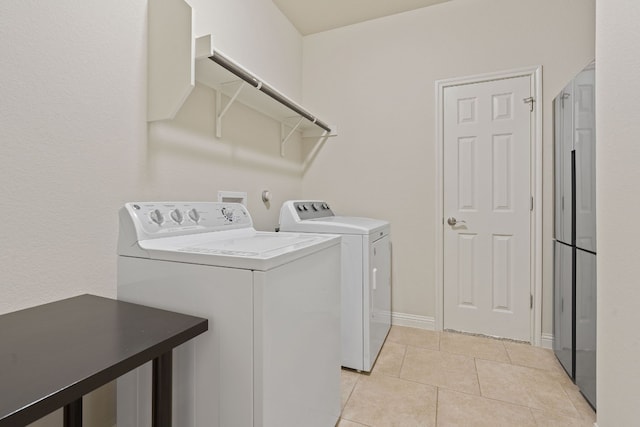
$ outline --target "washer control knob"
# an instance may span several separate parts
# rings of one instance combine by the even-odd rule
[[[319,209],[319,204],[315,203],[312,203],[312,207],[314,211],[318,211]]]
[[[299,204],[297,205],[297,209],[298,211],[302,211],[304,210],[303,205]]]
[[[171,217],[176,223],[181,224],[184,218],[182,212],[178,209],[174,209],[170,214]]]
[[[233,222],[235,214],[234,210],[224,207],[221,210],[222,215],[224,216],[227,221],[232,222]]]
[[[309,210],[308,209],[307,205],[303,205],[304,212],[305,211]]]
[[[329,209],[329,207],[327,203],[323,203],[322,205],[323,209]]]
[[[160,210],[156,209],[149,213],[149,216],[152,221],[158,225],[162,225],[163,221],[164,223],[164,218]]]
[[[198,223],[200,219],[200,215],[198,211],[194,208],[192,208],[192,209],[188,211],[188,216],[193,222]]]

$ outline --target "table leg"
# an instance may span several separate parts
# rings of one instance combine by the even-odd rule
[[[172,352],[171,350],[153,360],[152,375],[152,427],[170,427],[172,422]]]
[[[64,423],[64,427],[82,427],[82,397],[64,406],[63,415]]]

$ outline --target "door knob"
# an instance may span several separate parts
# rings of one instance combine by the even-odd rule
[[[457,219],[453,217],[449,217],[447,220],[448,225],[453,226],[457,225],[458,224],[462,224],[462,223],[466,224],[466,221],[462,220],[458,221]]]

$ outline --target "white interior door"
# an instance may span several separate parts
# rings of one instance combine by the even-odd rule
[[[443,327],[448,329],[528,341],[531,337],[530,321],[531,269],[530,246],[531,174],[530,166],[531,148],[531,105],[522,101],[531,96],[530,77],[524,76],[463,85],[446,87],[444,91],[443,207],[444,225],[443,247],[444,288]]]

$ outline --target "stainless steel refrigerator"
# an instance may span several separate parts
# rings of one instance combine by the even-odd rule
[[[554,100],[555,186],[554,294],[554,351],[559,361],[592,406],[596,408],[596,264],[595,151],[595,63],[592,63],[579,73]]]

